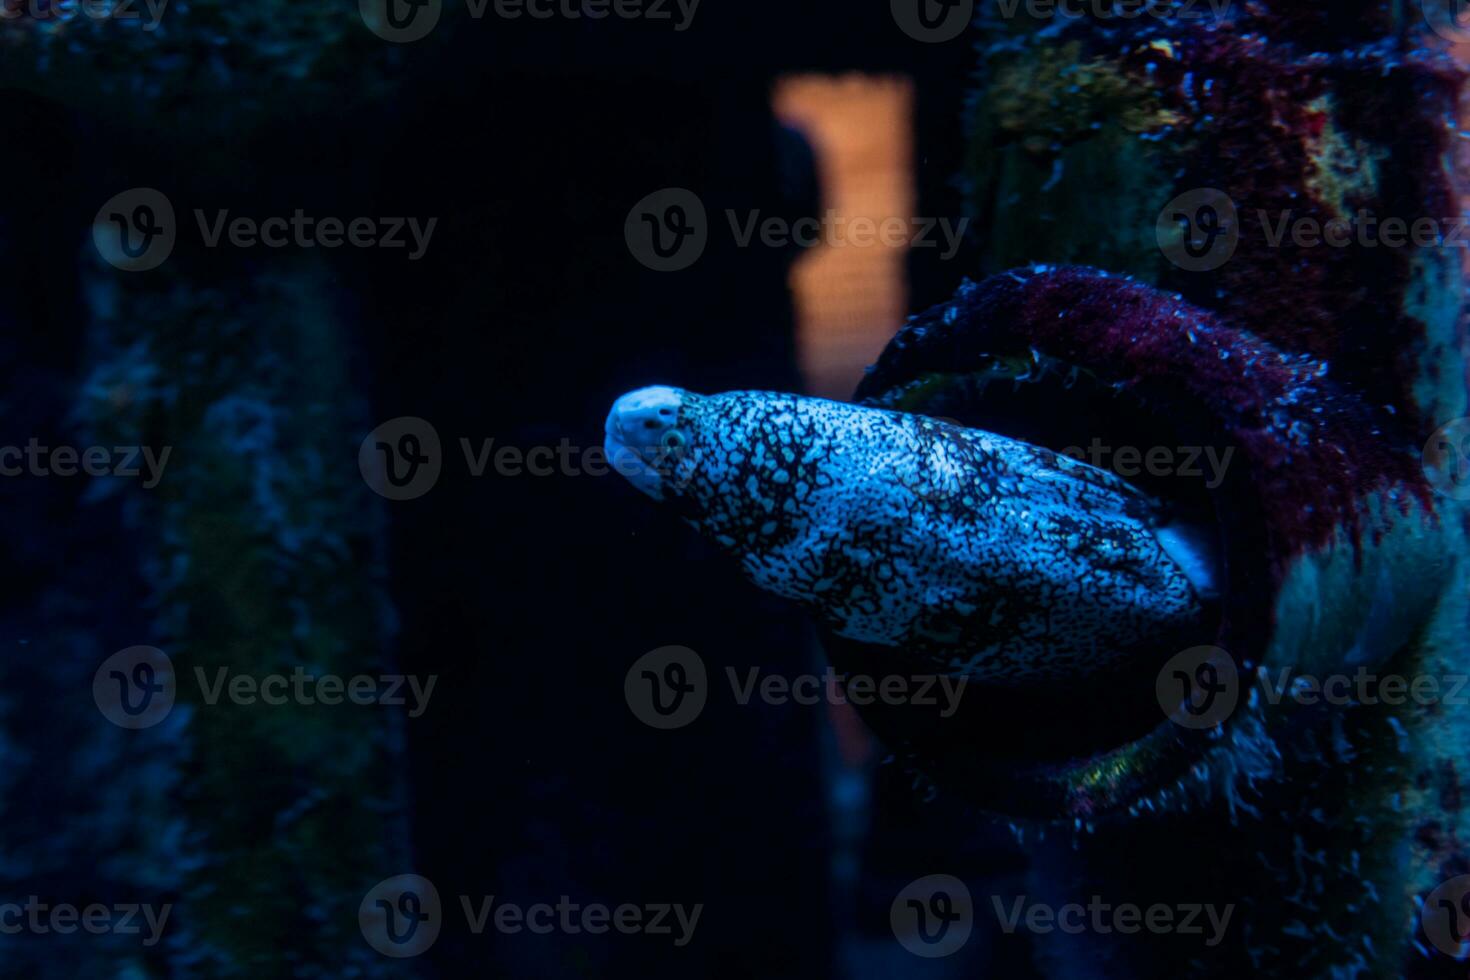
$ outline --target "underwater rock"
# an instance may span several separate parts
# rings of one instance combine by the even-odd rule
[[[1326,363],[1299,352],[1288,353],[1171,294],[1094,270],[1032,268],[962,287],[955,300],[913,319],[891,344],[858,393],[870,405],[947,415],[985,427],[1015,425],[1026,402],[1011,386],[976,385],[1024,352],[1047,373],[1028,368],[1021,387],[1035,386],[1060,419],[1050,439],[1075,442],[1096,433],[1115,445],[1170,444],[1174,438],[1237,449],[1225,479],[1196,502],[1214,526],[1223,576],[1216,647],[1227,652],[1233,671],[1231,710],[1209,726],[1185,727],[1153,707],[1151,728],[1099,744],[1087,715],[1049,690],[1024,711],[984,717],[971,727],[916,728],[891,717],[877,720],[914,763],[951,789],[999,811],[1086,821],[1097,833],[1082,835],[1067,866],[1090,888],[1117,889],[1121,881],[1144,900],[1198,894],[1248,905],[1254,935],[1215,952],[1241,969],[1321,975],[1357,963],[1389,976],[1411,956],[1411,903],[1388,905],[1386,896],[1428,892],[1460,862],[1464,818],[1417,788],[1463,782],[1457,756],[1464,725],[1445,704],[1410,701],[1351,706],[1262,695],[1259,677],[1352,675],[1450,678],[1466,672],[1463,506],[1431,489],[1423,464],[1421,433],[1330,378]],[[1128,862],[1129,845],[1212,856],[1207,874],[1171,877],[1152,861]],[[872,664],[873,652],[835,642],[833,658]],[[1306,869],[1293,856],[1303,847],[1343,858]],[[1355,931],[1371,938],[1371,953],[1323,939]],[[1047,754],[997,741],[1008,725],[1016,741],[1061,747]],[[1102,392],[1116,406],[1108,415],[1086,412]],[[1350,819],[1303,819],[1314,808]],[[1306,921],[1310,925],[1278,934],[1277,926]],[[1134,970],[1154,961],[1141,949]],[[1115,694],[1096,693],[1125,711]],[[1003,743],[1000,753],[974,748]]]
[[[305,260],[224,289],[199,287],[165,269],[143,278],[96,274],[89,283],[91,324],[76,417],[93,443],[173,447],[168,471],[153,490],[118,489],[140,542],[156,640],[176,666],[178,726],[171,736],[180,758],[172,786],[151,804],[173,824],[181,858],[166,952],[173,969],[217,975],[404,976],[362,941],[356,903],[376,882],[408,865],[400,722],[391,707],[324,706],[292,696],[279,704],[220,699],[220,677],[384,675],[389,669],[383,643],[393,624],[384,589],[380,503],[354,469],[327,465],[329,459],[350,458],[367,426],[364,404],[349,376],[346,340],[332,310],[323,266]]]
[[[1031,804],[1049,782],[1063,811],[1094,822],[1098,831],[1037,855],[1037,888],[1126,888],[1148,900],[1207,895],[1244,904],[1238,933],[1206,962],[1188,948],[1120,951],[1089,941],[1047,945],[1049,970],[1070,976],[1074,960],[1110,956],[1119,975],[1437,975],[1455,966],[1418,931],[1416,899],[1467,868],[1463,708],[1437,699],[1327,705],[1281,693],[1282,676],[1438,679],[1448,685],[1469,670],[1465,506],[1427,479],[1423,451],[1435,430],[1467,412],[1463,252],[1449,241],[1384,241],[1382,220],[1461,227],[1457,109],[1463,78],[1410,4],[1233,3],[1205,20],[1142,18],[1122,24],[1083,19],[998,40],[987,49],[968,124],[972,148],[967,183],[977,212],[994,220],[986,251],[994,270],[1035,261],[1086,263],[1112,271],[1029,267],[961,290],[953,302],[916,319],[896,338],[861,392],[873,404],[988,420],[1017,414],[976,399],[965,377],[1028,352],[1118,393],[1121,411],[1080,428],[1118,442],[1158,440],[1160,415],[1195,441],[1239,449],[1225,485],[1199,498],[1219,530],[1225,575],[1218,642],[1240,670],[1239,707],[1207,736],[1174,725],[1014,783],[1027,761],[971,769],[961,792]],[[1127,859],[1129,853],[1174,854],[1191,861],[1187,873]],[[1215,213],[1219,250],[1204,219]],[[1201,261],[1176,261],[1187,244]],[[1050,114],[1033,93],[1049,88]]]
[[[1192,6],[1192,16],[1069,20],[1038,31],[1019,31],[982,49],[980,79],[968,116],[969,156],[964,181],[981,226],[989,229],[985,250],[989,272],[1036,262],[1091,265],[1160,285],[1289,350],[1331,359],[1336,380],[1356,383],[1372,400],[1440,422],[1464,414],[1465,376],[1439,370],[1461,356],[1440,325],[1455,320],[1462,297],[1460,248],[1389,247],[1377,225],[1390,217],[1406,223],[1428,218],[1446,231],[1461,212],[1453,174],[1460,151],[1456,114],[1462,75],[1415,12],[1387,2],[1338,5],[1258,3]],[[1171,202],[1191,220],[1210,189],[1232,204],[1235,219],[1214,260],[1186,269],[1167,260],[1155,235],[1159,217]],[[1300,244],[1295,229],[1304,226],[1347,231],[1352,245]]]

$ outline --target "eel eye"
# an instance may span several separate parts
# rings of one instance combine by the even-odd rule
[[[661,448],[669,452],[676,452],[684,448],[687,443],[687,438],[679,429],[669,429],[662,436],[660,440]]]

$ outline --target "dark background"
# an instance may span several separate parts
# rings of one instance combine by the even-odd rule
[[[469,936],[454,913],[428,959],[442,976],[880,976],[1025,975],[1015,952],[978,933],[962,957],[921,962],[894,944],[886,916],[896,890],[920,874],[1005,875],[1020,869],[1003,827],[935,802],[898,767],[877,767],[857,804],[840,789],[828,714],[816,707],[738,707],[716,698],[694,726],[668,734],[641,725],[621,698],[624,673],[642,653],[671,643],[695,648],[710,667],[804,673],[822,668],[810,627],[792,609],[759,594],[686,530],[616,478],[471,478],[458,461],[458,438],[520,446],[600,443],[603,416],[618,393],[646,384],[799,390],[787,273],[795,254],[713,238],[698,265],[666,275],[642,267],[625,247],[622,221],[635,200],[667,185],[694,188],[714,216],[731,207],[797,216],[822,210],[812,162],[781,139],[769,105],[773,78],[794,71],[898,73],[915,80],[918,214],[960,216],[961,115],[976,54],[967,41],[924,46],[903,36],[885,5],[703,2],[687,33],[652,21],[469,21],[432,53],[405,48],[387,96],[343,92],[340,107],[279,105],[221,146],[161,117],[139,122],[36,90],[11,92],[0,156],[15,184],[3,208],[5,422],[10,440],[68,441],[86,340],[81,249],[93,211],[117,188],[148,184],[243,214],[403,214],[440,216],[427,259],[345,248],[330,257],[332,297],[353,335],[352,371],[374,422],[408,414],[432,420],[450,458],[432,495],[387,506],[383,540],[396,628],[384,641],[402,672],[440,677],[430,711],[404,724],[413,867],[446,895],[495,895],[509,902],[679,902],[706,906],[689,948],[645,936]],[[0,494],[15,524],[3,578],[12,637],[32,636],[63,619],[114,649],[147,629],[146,590],[136,567],[123,502],[91,502],[82,483],[4,481]],[[23,788],[38,805],[29,832],[11,823],[12,845],[56,834],[77,773],[39,765]],[[935,250],[911,251],[910,306],[916,311],[944,298],[976,264],[969,252],[943,263]],[[174,265],[231,295],[247,266],[276,257],[181,246]],[[25,652],[13,644],[10,683],[49,687]],[[88,596],[84,616],[56,609],[59,594]],[[322,365],[289,362],[283,369],[309,378]],[[31,731],[53,725],[42,698]]]

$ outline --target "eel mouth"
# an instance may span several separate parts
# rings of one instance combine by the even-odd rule
[[[1186,772],[1217,739],[1174,726],[1159,699],[1158,676],[1172,656],[1188,648],[1212,644],[1224,632],[1228,606],[1244,599],[1226,583],[1240,578],[1239,528],[1222,523],[1220,498],[1246,478],[1244,461],[1216,434],[1203,414],[1150,404],[1126,384],[1110,383],[1081,367],[1030,350],[1018,354],[979,356],[966,373],[930,373],[863,399],[865,404],[931,416],[1028,442],[1109,470],[1156,502],[1158,529],[1188,541],[1187,551],[1198,567],[1186,570],[1206,609],[1198,632],[1161,638],[1125,668],[1106,676],[1001,689],[970,683],[949,719],[908,706],[876,707],[867,716],[874,730],[922,771],[931,772],[946,785],[965,788],[993,808],[1019,815],[1093,812],[1094,797],[1079,802],[1074,782],[1099,765],[1123,774],[1114,804],[1169,775],[1144,768]],[[835,638],[829,645],[836,666],[853,673],[882,672],[882,652]]]

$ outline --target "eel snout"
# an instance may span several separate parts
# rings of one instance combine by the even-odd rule
[[[636,488],[656,500],[664,500],[665,478],[663,463],[682,447],[683,441],[678,428],[680,414],[686,394],[682,389],[665,386],[650,386],[627,393],[617,399],[606,420],[604,448],[608,458]]]

